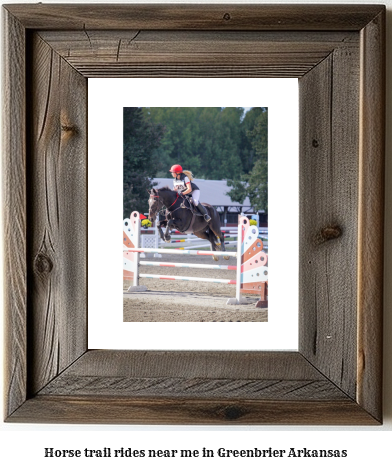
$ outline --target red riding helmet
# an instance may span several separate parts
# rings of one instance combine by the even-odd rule
[[[169,171],[169,172],[174,173],[180,173],[184,170],[183,169],[181,165],[176,164],[174,165],[173,165]]]

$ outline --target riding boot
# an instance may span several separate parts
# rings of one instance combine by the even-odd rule
[[[208,222],[212,219],[211,218],[208,213],[204,206],[199,202],[197,206],[198,210],[201,212],[204,217],[205,221]]]

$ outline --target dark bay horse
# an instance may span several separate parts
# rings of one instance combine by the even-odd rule
[[[210,205],[202,202],[212,219],[207,223],[197,209],[190,209],[190,205],[186,198],[167,187],[157,189],[153,188],[150,192],[149,205],[149,221],[155,220],[157,214],[161,209],[165,209],[165,220],[159,222],[158,229],[161,238],[166,242],[171,242],[171,237],[168,232],[173,228],[183,233],[192,233],[198,237],[210,241],[211,251],[225,251],[224,236],[220,228],[220,218],[218,212]],[[219,256],[212,256],[215,261],[219,260]],[[166,227],[165,235],[161,227]],[[223,258],[229,259],[228,255]]]

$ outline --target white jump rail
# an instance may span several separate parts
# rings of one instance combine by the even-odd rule
[[[257,294],[261,297],[256,307],[267,307],[268,277],[267,256],[263,251],[263,243],[258,237],[258,227],[249,225],[249,220],[244,216],[239,216],[237,252],[191,250],[140,248],[140,214],[136,211],[131,214],[130,218],[123,221],[123,279],[132,281],[132,285],[128,288],[127,292],[146,291],[147,287],[139,285],[139,278],[151,278],[169,280],[198,281],[215,283],[236,284],[236,297],[228,299],[227,304],[239,304],[247,302],[240,293],[250,293]],[[231,270],[236,269],[236,280],[165,275],[139,274],[139,266],[148,266],[148,265],[186,268],[197,268]],[[141,253],[155,253],[159,250],[160,254],[217,256],[235,257],[237,261],[237,266],[225,265],[190,264],[163,262],[141,262],[139,258]]]
[[[234,265],[224,265],[194,264],[182,263],[162,262],[140,261],[138,265],[145,266],[157,266],[170,267],[187,268],[206,269],[229,270],[236,270],[238,266]]]
[[[201,240],[199,244],[191,246],[183,247],[169,247],[169,250],[173,249],[174,250],[186,250],[202,248],[206,247],[210,247],[210,243],[202,243],[207,241],[204,240]],[[237,245],[237,242],[225,242],[225,247],[228,246]],[[159,249],[159,250],[162,254],[161,250],[163,250],[164,249]],[[225,255],[227,255],[227,252],[225,252]],[[191,242],[194,243],[196,242]]]
[[[177,247],[177,249],[191,249],[196,248],[209,247],[209,243],[205,243],[205,240],[193,235],[189,234],[181,234],[176,231],[172,234],[176,237],[186,235],[186,239],[174,240],[165,243],[159,244],[165,247],[176,248],[176,243],[180,242],[184,242],[189,244],[193,244],[200,243],[200,245]],[[266,251],[268,248],[268,231],[259,231],[259,238],[261,238],[263,242],[263,247]],[[228,238],[238,238],[238,228],[235,228],[235,230],[228,232],[223,230],[225,239]],[[237,245],[237,240],[225,241],[225,246]],[[142,237],[142,244],[143,242],[143,235]]]
[[[209,251],[197,250],[192,250],[170,249],[159,249],[159,252],[163,254],[192,255],[216,256],[229,256],[236,257],[238,252]],[[123,250],[127,252],[150,253],[154,253],[157,249],[147,248],[129,248]]]

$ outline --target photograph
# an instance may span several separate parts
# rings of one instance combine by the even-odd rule
[[[123,205],[124,219],[123,236],[124,322],[268,322],[268,107],[123,107]]]

